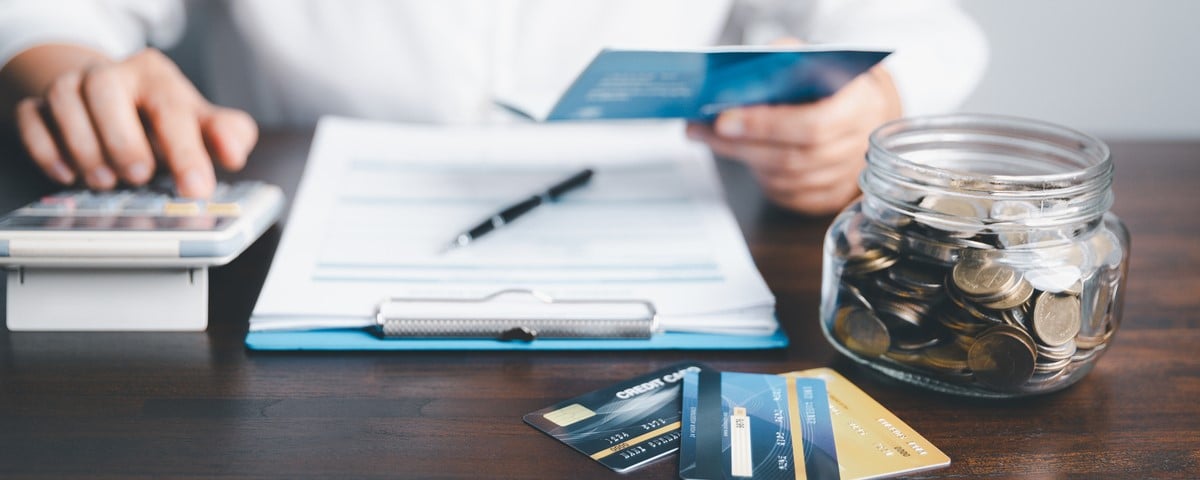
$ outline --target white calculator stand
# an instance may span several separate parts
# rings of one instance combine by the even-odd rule
[[[229,263],[279,218],[284,201],[280,188],[255,181],[221,185],[207,202],[180,198],[149,189],[100,193],[73,191],[49,196],[0,218],[0,263],[7,271],[7,328],[13,331],[203,331],[208,321],[208,267]]]

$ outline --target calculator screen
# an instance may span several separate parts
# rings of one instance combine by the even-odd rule
[[[72,230],[103,231],[220,231],[235,221],[236,217],[204,215],[185,216],[125,215],[11,215],[0,219],[0,230],[55,230],[68,231]]]

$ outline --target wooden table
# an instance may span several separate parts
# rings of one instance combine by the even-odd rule
[[[521,422],[525,412],[682,360],[700,360],[720,369],[764,373],[833,366],[951,455],[953,465],[922,477],[1035,476],[1200,477],[1200,240],[1200,148],[1200,143],[1112,142],[1117,168],[1115,212],[1127,222],[1135,239],[1123,323],[1111,350],[1085,380],[1062,393],[1014,401],[975,401],[922,391],[885,381],[840,358],[821,335],[817,321],[821,243],[829,218],[802,218],[766,205],[749,175],[737,165],[721,164],[732,205],[763,274],[778,299],[778,314],[793,343],[787,350],[758,352],[337,353],[254,353],[242,346],[248,318],[281,234],[275,227],[236,261],[211,273],[210,327],[208,333],[0,333],[0,478],[57,477],[118,478],[192,476],[315,478],[362,477],[619,478],[612,472]],[[240,178],[264,178],[294,193],[311,135],[268,133]],[[52,190],[9,143],[0,159],[0,208],[7,211]],[[630,478],[676,478],[673,456],[632,474]]]

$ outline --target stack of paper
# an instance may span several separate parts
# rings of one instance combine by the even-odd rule
[[[680,123],[514,125],[470,127],[400,125],[327,118],[320,123],[286,229],[251,320],[251,331],[352,327],[370,325],[381,302],[389,298],[476,299],[510,288],[535,290],[559,299],[644,300],[654,305],[662,331],[761,336],[775,333],[774,299],[757,270],[721,192],[712,159],[706,148],[686,141]],[[461,232],[505,206],[540,190],[586,165],[596,172],[590,183],[463,248],[446,252],[443,247]]]

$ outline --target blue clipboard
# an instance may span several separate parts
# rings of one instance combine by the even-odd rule
[[[383,339],[361,328],[296,332],[249,332],[244,343],[250,350],[263,351],[444,351],[448,350],[469,351],[502,351],[629,350],[753,350],[786,348],[790,342],[782,329],[769,336],[722,335],[689,333],[662,333],[647,339],[541,339],[528,342],[485,339]]]
[[[760,335],[699,333],[664,331],[653,304],[643,300],[580,300],[558,299],[534,290],[508,289],[481,298],[465,299],[430,298],[393,298],[383,300],[377,307],[374,319],[362,325],[323,328],[320,324],[301,329],[282,329],[262,328],[253,321],[245,343],[250,350],[369,351],[396,350],[426,351],[435,350],[637,350],[682,349],[706,350],[782,348],[788,346],[788,338],[780,328]]]

